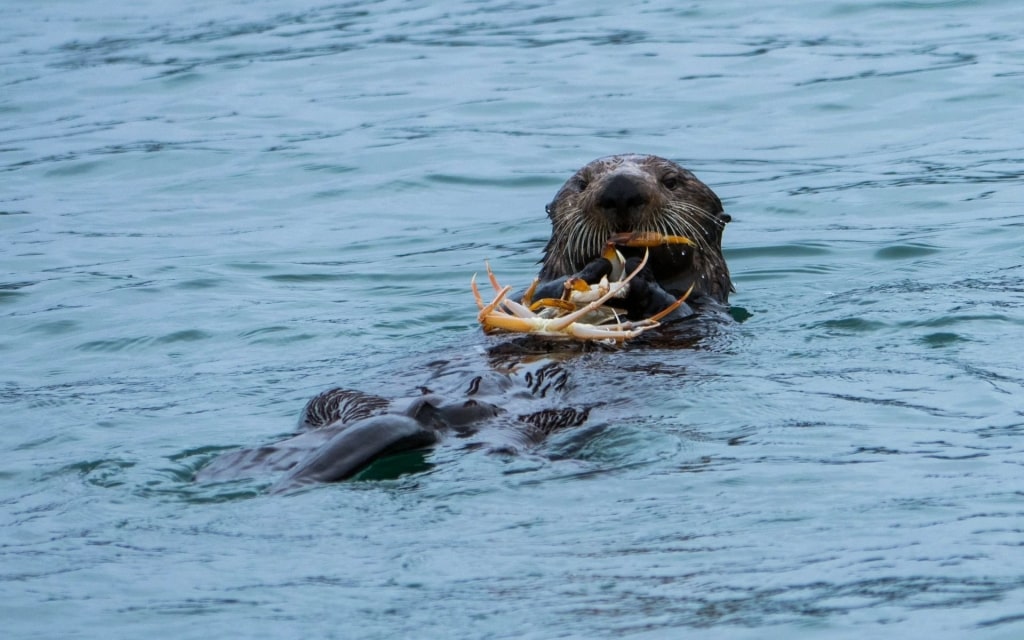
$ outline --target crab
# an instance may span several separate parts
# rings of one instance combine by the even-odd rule
[[[626,296],[631,282],[647,264],[650,251],[645,251],[643,259],[631,273],[624,274],[625,259],[615,246],[642,247],[648,248],[664,244],[694,244],[688,238],[648,232],[620,233],[609,239],[601,255],[612,263],[612,281],[604,276],[599,283],[591,285],[578,278],[568,278],[563,295],[560,299],[547,298],[532,302],[532,296],[540,281],[535,278],[520,303],[508,298],[512,286],[501,286],[487,263],[487,275],[496,294],[491,303],[485,303],[476,284],[476,274],[471,281],[471,287],[479,310],[478,319],[486,332],[501,331],[527,334],[550,338],[565,338],[614,344],[620,344],[660,325],[660,321],[678,308],[689,296],[693,287],[665,309],[651,317],[637,321],[623,321],[620,311],[606,304],[614,299]]]

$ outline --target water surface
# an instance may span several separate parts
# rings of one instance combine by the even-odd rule
[[[1024,443],[1024,373],[1018,346],[1024,325],[1024,137],[1017,123],[1024,92],[1023,10],[1017,2],[870,2],[562,3],[99,2],[8,3],[0,28],[0,445],[8,453],[0,481],[0,608],[9,637],[270,637],[1017,638],[1024,634]],[[260,482],[208,487],[190,482],[195,469],[221,451],[271,441],[290,432],[305,399],[335,384],[396,396],[422,385],[428,361],[456,357],[486,365],[467,280],[489,258],[505,281],[524,284],[533,275],[549,230],[542,207],[574,169],[597,156],[630,151],[660,154],[683,163],[717,191],[734,219],[724,241],[736,284],[734,322],[716,326],[692,349],[586,354],[573,367],[607,372],[607,394],[643,385],[641,410],[596,415],[593,433],[563,435],[531,455],[505,457],[441,447],[422,461],[429,470],[395,479],[330,485],[287,497],[264,495]]]

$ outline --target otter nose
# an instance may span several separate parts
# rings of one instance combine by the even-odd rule
[[[620,174],[611,178],[605,186],[598,198],[598,205],[608,213],[616,215],[623,223],[631,212],[644,206],[648,201],[648,196],[641,181],[632,176]]]

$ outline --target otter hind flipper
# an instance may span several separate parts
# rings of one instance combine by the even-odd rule
[[[396,414],[385,414],[362,419],[340,431],[294,468],[272,488],[271,493],[283,493],[311,483],[340,481],[351,477],[377,459],[393,454],[430,446],[438,440],[436,431],[425,428],[413,418]]]

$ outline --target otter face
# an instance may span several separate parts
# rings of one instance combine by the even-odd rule
[[[549,280],[575,273],[597,257],[610,237],[616,233],[644,231],[689,237],[697,246],[690,248],[659,248],[652,251],[651,266],[659,282],[676,288],[684,282],[696,282],[699,291],[724,302],[731,288],[727,269],[721,255],[721,238],[725,224],[731,220],[715,193],[686,169],[667,159],[648,155],[620,155],[598,159],[583,167],[566,182],[546,209],[552,223],[552,236],[545,250],[541,279]],[[718,284],[702,286],[710,277]]]

